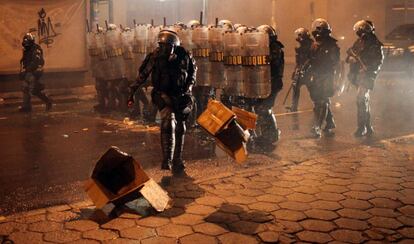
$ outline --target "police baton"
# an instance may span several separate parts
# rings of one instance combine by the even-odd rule
[[[90,33],[90,26],[89,21],[87,18],[86,20],[87,32]]]
[[[292,81],[292,84],[291,84],[287,93],[283,101],[283,105],[285,105],[288,97],[289,97],[290,93],[293,88],[294,84],[293,86],[294,83]]]

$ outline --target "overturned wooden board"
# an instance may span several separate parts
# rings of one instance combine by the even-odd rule
[[[248,153],[245,146],[245,143],[242,143],[242,146],[233,151],[226,146],[225,144],[218,139],[216,137],[216,145],[220,148],[231,157],[238,163],[241,164],[245,161],[247,160]]]
[[[253,113],[237,107],[232,106],[232,110],[236,115],[236,121],[245,129],[254,129],[256,128],[257,114]]]
[[[159,212],[161,212],[171,207],[172,201],[172,200],[168,195],[168,193],[159,186],[153,179],[149,179],[144,185],[141,189],[140,192],[143,196],[151,205],[151,206]]]
[[[112,146],[98,161],[95,166],[90,179],[85,182],[84,189],[97,208],[102,208],[108,203],[118,200],[142,187],[149,179],[142,167],[133,157],[122,151],[119,148]],[[131,182],[127,182],[116,190],[116,192],[112,190],[107,186],[111,186],[114,184],[105,183],[101,181],[103,179],[99,176],[103,172],[107,172],[112,178],[110,179],[118,179],[119,175],[116,174],[120,167],[113,167],[113,165],[122,165],[128,163],[130,170],[126,169],[123,170],[133,175]],[[110,169],[111,167],[117,169],[117,170]]]
[[[88,180],[84,182],[84,188],[87,194],[93,202],[96,207],[100,208],[104,207],[107,203],[111,201],[114,196],[105,190],[105,188],[99,185],[99,183],[92,179],[88,179]]]
[[[214,136],[218,134],[228,123],[234,119],[236,115],[228,108],[220,102],[215,100],[209,100],[206,110],[197,118],[197,123],[209,133]]]

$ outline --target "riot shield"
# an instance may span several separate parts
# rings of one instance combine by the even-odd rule
[[[158,26],[154,27],[155,26],[151,26],[149,27],[148,38],[147,49],[147,53],[149,53],[155,50],[158,46],[158,35],[162,28],[162,26]]]
[[[269,38],[267,33],[256,31],[247,32],[242,35],[243,43],[243,56],[242,60],[243,66],[242,71],[244,84],[245,86],[245,92],[244,96],[248,98],[265,98],[269,96],[271,91],[271,70],[269,56],[270,53],[269,48]]]
[[[112,80],[125,78],[125,64],[123,56],[122,45],[122,40],[120,31],[118,29],[114,30],[110,30],[105,33],[106,49],[107,55],[110,62],[110,68],[108,72],[108,80]]]
[[[183,28],[178,28],[176,31],[179,37],[181,44],[181,46],[187,50],[187,51],[191,51],[193,47],[192,44],[192,35],[191,29]]]
[[[136,25],[134,29],[134,38],[133,51],[135,58],[135,65],[137,70],[141,65],[147,53],[148,38],[149,28],[147,25]]]
[[[193,53],[193,58],[195,58],[198,70],[197,73],[197,81],[196,86],[211,86],[211,82],[209,74],[209,64],[210,66],[209,57],[210,46],[209,41],[209,31],[208,27],[204,26],[195,27],[192,31]]]
[[[99,50],[97,46],[96,35],[96,34],[92,32],[88,32],[87,35],[87,45],[88,51],[90,58],[90,69],[92,73],[92,76],[98,79],[100,78],[99,75]]]
[[[109,69],[110,64],[106,51],[106,46],[105,37],[104,33],[95,33],[96,49],[97,47],[98,58],[97,63],[98,61],[97,67],[95,71],[96,71],[96,78],[99,79],[107,80]]]
[[[214,27],[210,29],[209,38],[210,47],[211,47],[209,59],[210,61],[210,76],[212,87],[220,89],[224,88],[226,85],[224,77],[224,64],[223,60],[224,56],[223,52],[224,48],[223,37],[224,33],[224,29],[220,27]]]
[[[232,96],[244,96],[244,85],[242,77],[242,36],[240,33],[232,32],[225,32],[223,36],[224,46],[223,54],[224,58],[224,71],[225,83],[226,85],[224,89],[226,94]]]
[[[134,55],[133,50],[134,36],[134,32],[133,32],[129,30],[121,33],[122,43],[123,54],[125,65],[125,75],[128,81],[133,81],[136,79],[137,73],[137,69]]]
[[[349,85],[350,85],[348,79],[345,78],[345,62],[343,61],[341,61],[338,66],[335,70],[334,82],[334,86],[335,92],[337,96],[341,96],[346,89],[348,89]]]

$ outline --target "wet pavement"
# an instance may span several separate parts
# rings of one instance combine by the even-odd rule
[[[226,174],[212,174],[208,177],[177,177],[165,176],[159,181],[173,200],[172,208],[160,213],[153,213],[148,216],[140,215],[128,208],[119,208],[109,215],[94,207],[90,200],[44,208],[0,218],[0,241],[12,241],[17,244],[36,243],[96,243],[189,244],[200,243],[217,244],[296,243],[414,243],[414,135],[395,139],[378,142],[375,146],[360,146],[330,153],[296,164],[292,162],[276,161],[266,166],[257,165],[244,170],[238,169]],[[188,175],[195,173],[192,164]],[[254,157],[260,160],[260,156]]]
[[[166,174],[158,170],[161,159],[158,128],[135,123],[131,126],[123,121],[124,117],[120,115],[101,116],[90,110],[94,102],[88,99],[57,104],[51,112],[43,114],[43,105],[36,105],[31,115],[16,113],[16,106],[0,106],[0,169],[0,215],[82,200],[86,197],[81,186],[83,181],[87,179],[94,164],[109,147],[114,145],[131,154],[140,162],[151,177],[160,180]],[[372,109],[376,134],[373,139],[355,139],[352,135],[355,129],[356,119],[355,91],[351,91],[333,99],[332,104],[337,125],[335,137],[327,137],[317,140],[310,138],[310,129],[312,118],[312,106],[305,87],[303,87],[299,113],[294,114],[286,113],[286,109],[281,104],[290,84],[286,82],[285,87],[277,99],[276,111],[279,125],[282,131],[282,138],[273,152],[265,155],[251,154],[247,163],[239,166],[220,152],[214,145],[200,138],[204,132],[192,130],[188,132],[184,156],[187,162],[189,175],[199,179],[219,173],[230,173],[235,171],[283,162],[288,162],[298,164],[326,154],[364,145],[374,145],[381,139],[414,133],[414,114],[412,109],[414,105],[414,86],[411,80],[383,77],[377,84],[374,92]]]

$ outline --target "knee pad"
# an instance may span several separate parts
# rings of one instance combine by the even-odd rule
[[[182,135],[186,133],[186,126],[185,121],[177,121],[176,125],[176,129],[175,129],[177,134]]]

